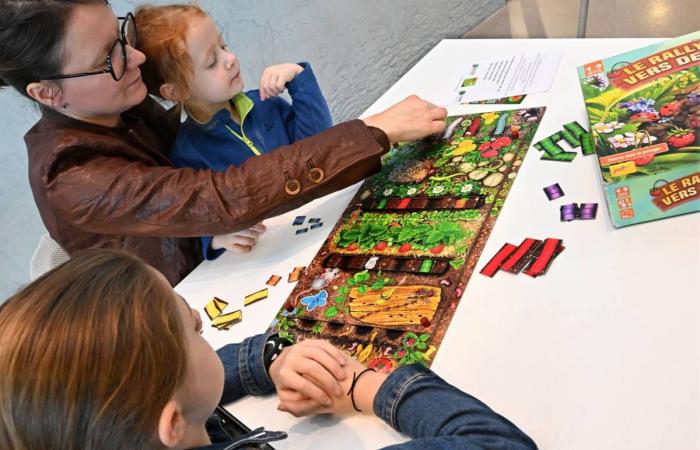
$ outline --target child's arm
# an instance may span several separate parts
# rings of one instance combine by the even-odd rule
[[[259,87],[261,101],[264,101],[270,98],[280,95],[287,87],[287,83],[291,82],[305,68],[298,64],[288,63],[269,66],[265,68],[261,76]]]
[[[307,62],[298,64],[284,64],[268,67],[261,78],[260,93],[261,99],[269,98],[271,93],[277,95],[283,91],[285,86],[280,89],[279,80],[286,80],[286,87],[292,99],[292,106],[280,99],[280,109],[290,141],[294,141],[314,135],[332,126],[332,120],[328,106],[311,67]],[[273,84],[276,79],[278,84]]]
[[[260,235],[265,231],[265,227],[261,222],[248,229],[237,232],[212,236],[204,236],[200,238],[202,254],[206,260],[215,260],[227,250],[242,253],[248,253],[255,245]],[[190,137],[187,126],[183,126],[180,130],[169,158],[178,167],[188,167],[192,168],[221,170],[221,167],[209,167],[205,152],[199,150]]]
[[[364,413],[378,416],[395,429],[408,435],[414,440],[384,448],[393,450],[434,449],[484,449],[537,450],[536,444],[514,424],[477,399],[449,384],[434,373],[420,364],[403,366],[388,375],[380,372],[369,371],[360,375],[352,389],[352,381],[367,368],[349,356],[345,365],[346,377],[341,382],[343,395],[335,397],[333,407],[325,408],[314,401],[306,399],[288,401],[281,396],[278,409],[299,416],[315,413],[347,414],[353,412],[356,407]],[[352,390],[352,397],[348,393]]]
[[[213,236],[206,236],[201,238],[202,248],[205,259],[209,260],[213,260],[219,257],[224,251],[229,250],[238,253],[245,253],[250,252],[257,242],[261,234],[265,232],[267,227],[261,222],[248,229],[237,232],[228,234]]]
[[[265,366],[263,355],[270,333],[247,337],[241,343],[229,344],[216,351],[224,366],[224,386],[221,403],[227,404],[248,395],[263,395],[272,393],[276,390],[280,399],[288,401],[302,397],[318,408],[322,405],[329,406],[332,398],[343,394],[339,382],[344,381],[346,376],[343,366],[349,361],[346,355],[326,341],[309,339],[284,348],[277,358],[270,364],[269,373]]]

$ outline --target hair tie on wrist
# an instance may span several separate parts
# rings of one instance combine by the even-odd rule
[[[354,389],[359,378],[365,373],[369,371],[376,372],[376,370],[371,368],[367,368],[358,374],[353,373],[353,379],[349,390],[347,393],[348,396],[350,396],[353,407],[357,412],[362,412],[356,405],[354,397]]]

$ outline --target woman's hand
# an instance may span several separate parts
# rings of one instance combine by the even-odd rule
[[[263,101],[271,97],[279,95],[286,89],[285,85],[296,77],[303,69],[299,64],[280,64],[266,67],[261,76],[259,85],[260,97]]]
[[[344,393],[340,381],[346,381],[346,371],[343,367],[350,358],[344,353],[333,346],[327,341],[308,339],[283,349],[278,358],[274,360],[269,369],[269,375],[275,385],[281,404],[298,402],[303,400],[306,408],[313,408],[330,407],[336,399]]]
[[[443,132],[446,126],[445,121],[447,110],[421,99],[415,95],[411,95],[402,101],[382,112],[363,119],[366,124],[380,129],[385,132],[392,143],[419,139],[432,134]]]
[[[229,234],[214,236],[209,246],[214,250],[224,249],[239,253],[245,253],[250,252],[257,242],[261,234],[263,234],[266,230],[265,225],[261,222],[246,230]]]
[[[337,414],[354,413],[351,397],[348,394],[354,376],[358,375],[367,367],[348,355],[347,362],[343,367],[346,376],[340,381],[342,395],[334,396],[331,406],[321,404],[313,399],[300,396],[288,396],[284,399],[280,397],[280,403],[277,410],[289,412],[297,417],[312,414],[330,413]],[[388,374],[369,371],[361,375],[356,384],[353,393],[356,406],[364,413],[373,415],[373,402],[379,389],[388,376]]]

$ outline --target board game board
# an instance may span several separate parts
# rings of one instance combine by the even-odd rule
[[[273,322],[271,329],[293,340],[311,337],[325,338],[375,369],[390,371],[400,365],[418,362],[428,365],[433,359],[482,250],[543,116],[543,107],[449,117],[447,130],[441,139],[408,143],[397,146],[386,156],[381,172],[365,181],[322,246]]]

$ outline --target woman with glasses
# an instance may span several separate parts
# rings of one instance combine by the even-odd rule
[[[30,284],[0,305],[0,448],[10,450],[134,450],[179,449],[224,450],[284,438],[285,433],[257,429],[243,437],[233,425],[238,421],[216,404],[231,402],[247,393],[262,395],[279,392],[280,409],[300,414],[319,412],[350,414],[357,410],[377,416],[415,440],[389,447],[394,450],[483,449],[533,450],[537,447],[521,430],[478,400],[452,386],[421,365],[404,366],[387,375],[369,370],[348,355],[332,355],[343,358],[341,388],[330,405],[324,407],[286,392],[291,385],[285,373],[305,347],[323,352],[323,341],[308,340],[285,349],[266,367],[262,364],[264,335],[248,338],[239,345],[227,345],[216,354],[202,337],[200,315],[172,290],[163,276],[132,255],[104,249],[91,249],[76,254],[74,258]],[[316,442],[318,449],[332,448],[333,442]],[[317,376],[317,372],[308,372],[303,376]]]
[[[261,220],[295,208],[311,200],[350,185],[379,170],[381,155],[388,151],[391,142],[415,139],[443,130],[446,111],[412,96],[378,115],[341,124],[317,135],[248,161],[239,168],[231,167],[224,172],[175,168],[168,157],[180,120],[180,110],[165,111],[148,96],[138,68],[146,58],[132,46],[137,38],[137,25],[130,14],[118,19],[104,0],[0,0],[0,84],[11,86],[40,106],[42,117],[24,137],[28,151],[30,184],[42,219],[52,238],[71,254],[80,249],[95,246],[119,247],[136,253],[176,284],[203,258],[196,236],[225,234],[240,231],[241,241],[250,248],[261,230],[257,225]]]

